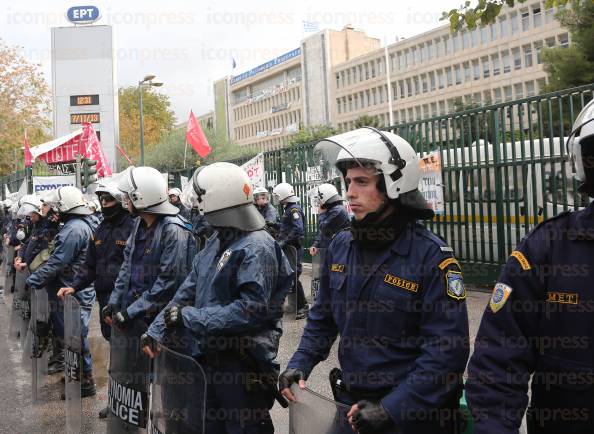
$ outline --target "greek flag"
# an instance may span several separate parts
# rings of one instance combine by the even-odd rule
[[[315,21],[304,21],[306,20],[302,21],[303,25],[303,30],[306,32],[315,32],[319,31],[319,22]]]

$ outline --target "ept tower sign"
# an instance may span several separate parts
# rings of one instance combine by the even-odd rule
[[[115,170],[116,150],[115,145],[119,142],[118,98],[112,26],[102,25],[88,25],[100,19],[100,11],[94,6],[76,6],[68,9],[66,16],[75,26],[52,28],[52,85],[54,101],[54,134],[56,138],[66,135],[80,128],[83,123],[90,122],[97,133],[109,165]]]

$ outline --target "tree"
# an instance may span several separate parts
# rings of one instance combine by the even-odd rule
[[[51,110],[51,93],[38,64],[32,64],[18,54],[18,47],[11,47],[0,39],[0,153],[3,157],[0,161],[0,175],[5,175],[14,171],[15,163],[19,169],[23,168],[24,155],[22,149],[25,129],[27,132],[29,141],[32,146],[49,140],[51,124],[49,117]],[[17,161],[13,160],[16,151]]]
[[[590,0],[585,1],[573,0],[570,8],[565,8],[556,13],[556,19],[569,30],[571,37],[571,47],[557,47],[544,49],[542,54],[544,67],[548,75],[548,84],[546,88],[548,92],[554,91],[587,84],[594,82],[594,3]]]
[[[144,134],[145,154],[161,141],[162,137],[173,129],[175,120],[174,112],[170,110],[170,101],[167,95],[155,92],[152,88],[143,87],[143,102]],[[134,162],[138,162],[140,153],[140,124],[139,101],[139,91],[137,86],[131,86],[119,89],[119,111],[120,145]]]
[[[356,119],[354,124],[356,128],[360,128],[366,126],[374,127],[375,128],[379,128],[380,124],[379,120],[377,116],[363,115]]]
[[[314,126],[305,128],[304,129],[302,125],[299,132],[291,136],[288,142],[289,146],[296,146],[302,144],[311,142],[325,138],[333,135],[338,134],[338,130],[331,126],[327,125],[318,125]]]
[[[494,22],[504,5],[512,7],[517,3],[524,3],[528,0],[478,0],[477,6],[471,7],[471,1],[466,1],[460,8],[456,8],[443,12],[441,20],[450,20],[450,27],[452,32],[460,31],[465,27],[473,29],[478,25],[484,26]],[[546,0],[545,5],[548,9],[553,6],[558,7],[566,4],[569,0]]]

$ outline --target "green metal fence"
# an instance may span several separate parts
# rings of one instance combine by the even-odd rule
[[[574,119],[587,102],[594,97],[594,84],[576,88],[396,125],[386,128],[407,139],[422,157],[435,150],[441,156],[443,187],[445,203],[443,213],[427,224],[430,229],[444,238],[454,249],[463,266],[466,280],[476,284],[489,284],[495,280],[501,266],[523,236],[538,223],[560,212],[587,205],[587,200],[579,195],[565,148],[565,139],[571,131]],[[264,153],[264,162],[268,184],[285,181],[291,183],[300,197],[307,217],[305,246],[309,246],[317,229],[316,217],[311,214],[307,190],[313,186],[307,170],[315,167],[313,152],[314,143]],[[0,179],[13,192],[24,176],[23,171]],[[179,186],[181,176],[191,176],[194,168],[171,172],[174,185]],[[250,156],[232,162],[239,164],[249,161]]]

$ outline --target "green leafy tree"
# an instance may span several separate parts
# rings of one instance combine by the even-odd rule
[[[443,12],[441,20],[449,20],[451,31],[453,32],[461,30],[466,27],[470,29],[474,29],[478,25],[484,26],[494,22],[497,17],[500,13],[504,5],[511,7],[519,3],[524,3],[528,0],[478,0],[475,6],[471,5],[475,2],[467,1],[460,7]],[[547,8],[554,6],[558,7],[566,4],[569,0],[547,0],[545,4]]]
[[[301,127],[298,133],[291,136],[288,142],[289,146],[295,146],[311,142],[325,138],[333,135],[338,134],[339,131],[333,127],[328,125],[318,125],[314,126],[305,128]]]
[[[25,129],[27,133],[29,141],[32,146],[42,143],[50,139],[51,122],[49,118],[51,110],[51,93],[38,64],[31,63],[18,54],[18,47],[10,46],[0,39],[0,156],[0,175],[6,175],[13,172],[15,168],[24,169],[24,155],[22,149]]]
[[[356,128],[360,128],[366,126],[374,127],[375,128],[379,128],[380,126],[380,122],[378,116],[363,115],[356,119],[354,124]]]
[[[162,137],[170,132],[174,128],[175,117],[173,112],[170,108],[170,98],[165,94],[155,92],[152,88],[143,88],[144,145],[146,154],[161,141]],[[119,111],[120,145],[132,160],[138,165],[140,151],[140,124],[139,101],[139,91],[137,86],[131,86],[119,89]]]

